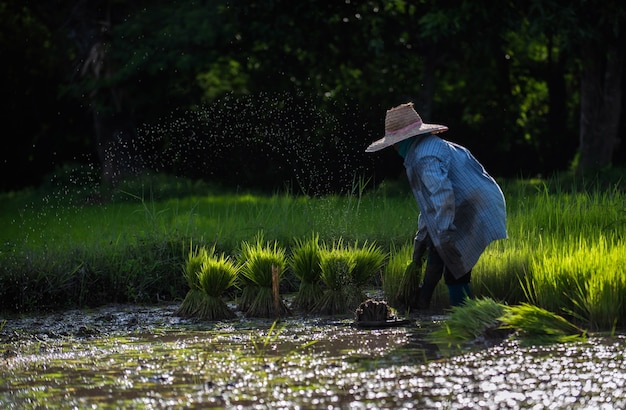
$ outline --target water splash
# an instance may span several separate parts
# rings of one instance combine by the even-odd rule
[[[248,186],[275,190],[288,186],[308,195],[317,195],[332,192],[349,192],[355,175],[364,172],[366,160],[363,151],[363,141],[367,139],[348,119],[354,109],[321,110],[310,100],[298,94],[261,94],[242,96],[228,95],[212,103],[189,110],[173,112],[170,116],[155,123],[142,125],[132,143],[136,145],[124,151],[142,153],[142,167],[160,172],[165,171],[188,177],[219,181],[231,186]]]

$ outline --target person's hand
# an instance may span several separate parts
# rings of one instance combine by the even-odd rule
[[[418,263],[421,267],[421,262],[424,254],[426,253],[427,247],[427,241],[425,240],[414,240],[414,248],[412,257],[412,261]]]

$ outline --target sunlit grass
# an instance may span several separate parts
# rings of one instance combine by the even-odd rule
[[[240,307],[249,317],[261,317],[266,318],[283,316],[288,312],[288,308],[278,294],[278,290],[280,282],[287,266],[286,250],[275,241],[266,241],[263,232],[259,231],[253,241],[242,241],[239,258],[242,277],[241,285],[243,292],[240,303]]]
[[[320,264],[322,248],[319,239],[319,234],[312,234],[310,238],[305,239],[299,238],[295,239],[290,258],[288,263],[294,274],[300,281],[299,288],[293,303],[295,307],[301,309],[306,312],[310,311],[321,298],[323,294],[321,283],[321,268]]]
[[[184,317],[196,315],[198,308],[204,297],[200,280],[200,274],[204,264],[214,253],[214,248],[210,249],[203,247],[194,247],[192,245],[184,264],[183,275],[187,282],[189,289],[176,314]]]
[[[387,184],[368,191],[358,186],[352,194],[310,198],[283,193],[270,195],[204,190],[190,195],[165,198],[142,193],[118,194],[124,200],[91,205],[64,200],[63,192],[41,196],[28,193],[2,196],[0,243],[0,296],[6,309],[34,308],[63,301],[84,304],[97,295],[93,303],[108,301],[151,301],[180,292],[180,285],[172,286],[171,275],[178,275],[184,285],[184,261],[191,244],[208,246],[235,255],[243,242],[250,242],[260,230],[268,241],[274,241],[290,255],[290,248],[296,248],[293,238],[308,238],[315,234],[321,243],[375,243],[388,257],[384,264],[383,288],[388,301],[397,293],[399,265],[406,267],[410,256],[393,255],[415,235],[418,210],[408,186],[401,183],[393,191]],[[626,195],[621,188],[564,187],[549,181],[500,181],[507,200],[507,228],[509,238],[490,244],[472,273],[472,290],[477,297],[487,296],[513,304],[529,302],[586,323],[593,328],[612,328],[626,325],[624,254],[626,225]],[[442,284],[434,294],[433,305],[444,306],[445,290]],[[168,292],[155,290],[167,283]]]

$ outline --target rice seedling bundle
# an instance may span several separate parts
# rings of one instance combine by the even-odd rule
[[[499,319],[504,314],[504,306],[490,298],[477,298],[475,299],[467,299],[463,305],[451,307],[449,318],[439,328],[434,330],[429,337],[436,343],[451,345],[456,345],[473,340],[481,336],[492,334],[501,326]]]
[[[588,269],[592,272],[586,277],[576,277],[576,290],[567,294],[572,299],[573,309],[564,309],[586,323],[592,329],[613,329],[624,324],[626,313],[626,245],[621,239],[613,247],[608,247],[601,241],[589,248],[588,253],[596,255],[588,260]]]
[[[242,274],[246,281],[245,286],[253,290],[249,294],[250,299],[247,303],[246,315],[253,317],[267,317],[282,316],[290,312],[275,290],[285,270],[287,262],[284,248],[280,247],[276,241],[264,243],[262,234],[258,234],[255,243],[243,242],[241,256]]]
[[[183,268],[183,274],[190,288],[180,306],[174,314],[185,317],[195,316],[204,296],[201,288],[199,276],[201,270],[204,263],[214,252],[214,248],[209,249],[202,247],[192,248],[189,252]]]
[[[406,266],[400,280],[397,293],[395,298],[398,304],[404,308],[417,308],[418,300],[419,290],[423,275],[422,274],[422,262],[411,260]]]
[[[370,283],[375,274],[380,273],[388,256],[374,243],[369,243],[365,242],[361,247],[356,241],[355,244],[349,247],[348,251],[351,255],[354,261],[354,266],[352,272],[354,278],[354,282],[357,287],[361,289]]]
[[[561,316],[548,311],[542,308],[525,303],[519,305],[505,307],[504,314],[498,319],[503,323],[502,327],[516,330],[518,334],[526,344],[564,342],[582,340],[586,339],[587,332],[573,324]]]
[[[382,279],[382,285],[385,298],[391,306],[398,306],[399,301],[398,294],[403,276],[407,267],[407,261],[410,261],[412,257],[413,248],[412,244],[406,244],[397,249],[392,243],[390,254],[384,269],[384,273]]]
[[[195,315],[203,319],[213,320],[228,319],[236,317],[235,313],[231,310],[222,298],[222,297],[227,290],[236,284],[239,269],[234,262],[233,262],[223,254],[219,256],[209,257],[203,264],[199,275],[199,280],[203,295]]]
[[[321,248],[318,234],[313,234],[312,237],[306,240],[296,239],[289,262],[289,265],[295,275],[300,281],[298,292],[292,305],[305,311],[310,311],[323,295],[323,291],[321,287],[321,269],[320,265],[321,255]]]
[[[341,240],[330,249],[324,249],[321,255],[320,265],[321,271],[321,278],[325,286],[324,293],[312,310],[315,312],[332,315],[337,314],[343,314],[353,310],[360,304],[360,292],[355,296],[356,287],[354,282],[353,271],[355,264],[354,259],[348,251],[342,246]]]

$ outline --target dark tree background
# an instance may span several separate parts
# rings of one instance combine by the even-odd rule
[[[582,172],[624,165],[624,147],[620,143],[624,130],[624,75],[626,6],[620,0],[510,0],[492,8],[492,2],[468,0],[444,1],[312,1],[195,0],[191,1],[104,0],[0,1],[0,45],[4,141],[1,191],[40,185],[44,175],[67,163],[94,164],[104,183],[114,184],[126,176],[146,171],[165,172],[232,185],[274,189],[288,184],[308,194],[345,191],[360,177],[394,178],[401,174],[401,163],[392,151],[365,155],[364,148],[384,133],[384,111],[395,105],[412,100],[425,121],[446,123],[451,129],[444,137],[468,146],[494,175],[506,177],[546,175],[570,169]]]

